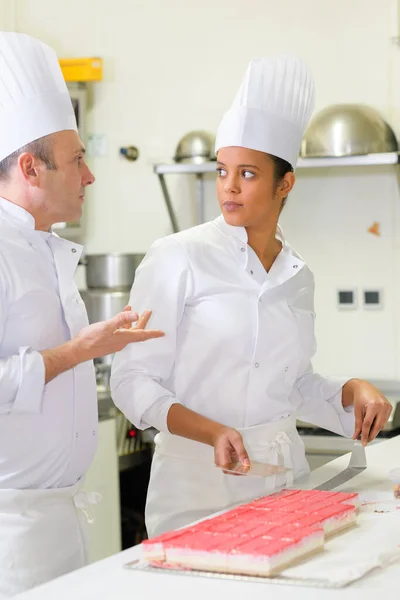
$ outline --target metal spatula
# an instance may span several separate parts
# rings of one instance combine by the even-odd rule
[[[313,489],[328,491],[333,490],[361,473],[367,468],[367,464],[365,450],[364,446],[359,442],[355,442],[349,463],[349,466],[344,470],[321,485]]]

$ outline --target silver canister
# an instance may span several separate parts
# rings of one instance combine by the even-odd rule
[[[112,318],[123,310],[129,303],[129,290],[125,291],[121,291],[102,289],[88,289],[80,292],[86,307],[90,324],[107,320]]]
[[[144,254],[100,254],[96,255],[87,255],[83,261],[86,266],[86,280],[88,289],[110,289],[118,291],[123,291],[130,290],[132,285],[136,270],[144,257]]]
[[[89,289],[79,291],[85,304],[90,324],[110,319],[119,313],[123,311],[128,304],[130,294],[129,290],[121,291],[102,289]],[[108,355],[95,360],[97,380],[107,386],[108,385],[113,355]]]

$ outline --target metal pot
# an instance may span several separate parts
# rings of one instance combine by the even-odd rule
[[[123,291],[130,290],[134,279],[135,272],[144,257],[144,254],[100,254],[96,255],[87,255],[82,262],[86,265],[86,275],[87,287],[91,289],[110,289]]]
[[[359,104],[345,104],[329,106],[316,115],[309,126],[302,141],[301,156],[305,158],[322,157],[337,157],[398,151],[398,144],[392,129],[376,110],[368,106]]]
[[[91,323],[107,320],[114,317],[117,313],[122,312],[129,302],[129,291],[116,291],[96,289],[88,289],[80,292],[83,300],[85,304],[88,315],[89,321]]]
[[[215,138],[210,132],[197,130],[189,132],[180,140],[176,149],[174,160],[177,162],[199,164],[217,159],[216,158],[214,150],[215,142]]]

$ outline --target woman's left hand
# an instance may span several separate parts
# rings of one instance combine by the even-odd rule
[[[344,407],[354,405],[355,423],[355,429],[353,439],[357,439],[361,434],[361,441],[363,445],[366,445],[376,437],[386,424],[392,411],[392,407],[390,403],[377,388],[367,381],[356,379],[352,379],[343,386],[342,393],[342,403]]]

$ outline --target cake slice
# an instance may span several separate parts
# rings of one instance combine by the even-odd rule
[[[202,570],[207,570],[209,563],[209,559],[210,551],[217,547],[223,541],[234,545],[233,538],[222,535],[214,535],[208,532],[200,532],[190,531],[186,535],[176,538],[172,538],[165,542],[165,560],[170,565],[179,565]]]
[[[355,507],[351,505],[341,504],[331,505],[322,507],[318,504],[316,507],[310,506],[308,512],[303,512],[299,511],[291,514],[290,516],[297,515],[298,517],[296,524],[301,527],[307,527],[318,526],[322,527],[326,536],[331,535],[339,531],[355,524],[357,515]]]
[[[323,491],[317,491],[321,496],[332,501],[332,503],[342,503],[351,504],[358,509],[360,506],[360,499],[358,493],[333,492]]]
[[[185,528],[184,530],[172,531],[153,538],[142,541],[142,551],[144,559],[150,562],[161,562],[165,561],[165,544],[172,539],[176,539],[187,533],[187,531]]]
[[[259,508],[274,504],[278,501],[286,500],[291,497],[300,493],[300,490],[287,490],[285,489],[280,491],[264,497],[258,498],[246,505],[250,508]]]
[[[281,570],[292,562],[323,548],[324,534],[322,529],[312,529],[306,528],[302,531],[299,527],[293,536],[283,532],[273,537],[253,537],[239,541],[234,545],[228,542],[211,549],[209,561],[205,568],[210,571],[220,571],[246,575],[269,576]]]

